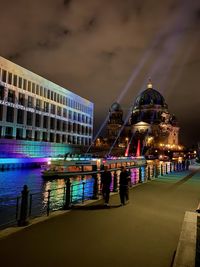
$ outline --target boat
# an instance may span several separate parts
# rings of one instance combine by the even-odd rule
[[[85,175],[91,175],[103,171],[105,164],[111,171],[115,171],[118,170],[123,166],[124,166],[128,169],[136,167],[145,166],[146,164],[146,159],[143,157],[112,157],[108,158],[73,158],[55,159],[57,160],[52,159],[45,167],[43,165],[42,176],[44,178],[66,178],[70,176]]]

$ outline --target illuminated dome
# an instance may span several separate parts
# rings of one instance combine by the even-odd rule
[[[137,107],[147,105],[159,105],[163,107],[167,106],[166,105],[164,98],[158,91],[152,88],[152,84],[150,82],[147,86],[148,88],[139,95],[136,99],[135,104],[134,106]]]
[[[115,101],[112,105],[110,110],[113,111],[121,111],[121,107],[119,103],[116,102]]]

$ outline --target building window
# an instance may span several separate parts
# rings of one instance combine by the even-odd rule
[[[35,140],[36,141],[40,141],[40,132],[39,131],[35,131],[34,141]]]
[[[28,140],[32,140],[32,130],[26,130],[26,139]]]
[[[35,125],[36,127],[40,127],[41,117],[41,115],[40,114],[36,114],[35,119]]]
[[[41,85],[40,90],[40,96],[43,96],[43,87]],[[38,84],[37,86],[39,87]]]
[[[36,110],[41,110],[41,100],[40,99],[36,99]]]
[[[39,85],[37,83],[36,88],[36,95],[40,95]]]
[[[23,81],[23,90],[27,90],[27,80],[25,78]]]
[[[55,120],[56,119],[52,118],[50,120],[50,129],[54,130],[55,128]]]
[[[45,143],[46,142],[48,141],[47,135],[47,132],[43,132],[42,139]]]
[[[28,111],[27,114],[27,125],[32,125],[33,121],[33,113],[32,113]]]
[[[25,94],[19,93],[18,104],[21,105],[25,106]]]
[[[23,124],[24,122],[24,111],[19,109],[17,111],[17,123],[19,124]]]
[[[60,143],[60,135],[58,134],[56,134],[56,143]]]
[[[14,75],[13,80],[13,85],[17,87],[17,75]]]
[[[21,128],[17,128],[16,131],[16,139],[23,139],[23,129]]]
[[[43,118],[43,128],[48,129],[48,118],[49,117],[45,116]]]
[[[2,80],[5,84],[7,81],[7,71],[2,69]]]
[[[63,121],[63,128],[62,130],[64,133],[67,129],[67,125],[65,121]]]
[[[57,115],[60,116],[61,116],[62,109],[59,105],[57,108]]]
[[[57,123],[57,130],[60,131],[61,129],[61,122],[58,118]]]
[[[14,108],[12,107],[7,106],[7,110],[6,119],[7,122],[13,122],[14,120]]]
[[[28,81],[28,91],[31,92],[31,83],[32,82]]]
[[[51,99],[53,102],[54,98],[54,93],[55,92],[51,91]]]
[[[57,95],[58,94],[54,93],[54,100],[56,103],[56,99]]]
[[[62,143],[66,143],[66,135],[62,135]]]
[[[47,98],[50,99],[50,90],[48,90],[47,93]]]
[[[55,114],[55,112],[56,106],[52,104],[51,105],[51,114]]]
[[[23,78],[19,77],[18,82],[18,87],[21,88],[22,88],[22,79]]]
[[[32,83],[32,93],[35,94],[35,83]]]
[[[15,103],[15,92],[14,91],[9,89],[8,92],[8,102]]]
[[[64,107],[63,109],[63,117],[66,118],[67,118],[67,111]]]
[[[73,111],[69,110],[69,119],[72,119],[72,112]]]
[[[8,83],[11,84],[12,84],[12,73],[8,73]]]
[[[50,142],[54,142],[54,133],[50,133]]]
[[[5,90],[4,86],[0,85],[0,100],[4,100],[4,90]]]
[[[48,112],[47,113],[49,112],[49,103],[48,102],[44,102],[44,112]]]
[[[5,138],[7,138],[11,139],[13,136],[13,127],[6,127],[5,132]]]
[[[28,107],[31,107],[32,109],[33,105],[33,97],[29,96],[28,97]]]

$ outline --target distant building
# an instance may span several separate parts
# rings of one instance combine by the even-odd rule
[[[62,87],[44,78],[1,57],[0,58],[0,158],[5,157],[50,157],[71,152],[78,148],[90,145],[93,133],[93,103]]]
[[[130,152],[134,154],[135,153],[138,139],[139,139],[144,153],[150,154],[158,150],[166,151],[172,151],[181,150],[182,148],[179,144],[179,127],[175,116],[168,111],[168,106],[166,103],[164,98],[157,90],[153,89],[151,82],[148,82],[147,89],[137,96],[133,107],[131,115],[126,124],[123,121],[123,111],[119,103],[114,103],[109,110],[109,118],[106,129],[106,137],[101,141],[105,144],[105,140],[108,147],[115,143],[114,151],[116,148],[119,154],[119,148],[121,148],[121,152],[126,150],[125,149],[130,142]]]

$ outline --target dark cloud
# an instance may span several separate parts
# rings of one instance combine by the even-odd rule
[[[196,111],[197,103],[196,99],[200,99],[198,88],[200,81],[199,71],[200,67],[199,57],[200,31],[199,19],[200,7],[199,1],[177,0],[97,0],[57,0],[30,1],[24,0],[12,1],[0,0],[1,10],[1,31],[0,54],[16,63],[69,89],[94,102],[95,106],[95,128],[97,129],[112,104],[122,92],[130,76],[135,75],[132,84],[122,100],[122,106],[129,107],[140,91],[144,89],[147,79],[151,76],[155,87],[164,95],[171,111],[180,119],[180,127],[187,131],[184,127]],[[193,138],[196,142],[200,135],[200,130]],[[195,118],[200,122],[200,114]]]

